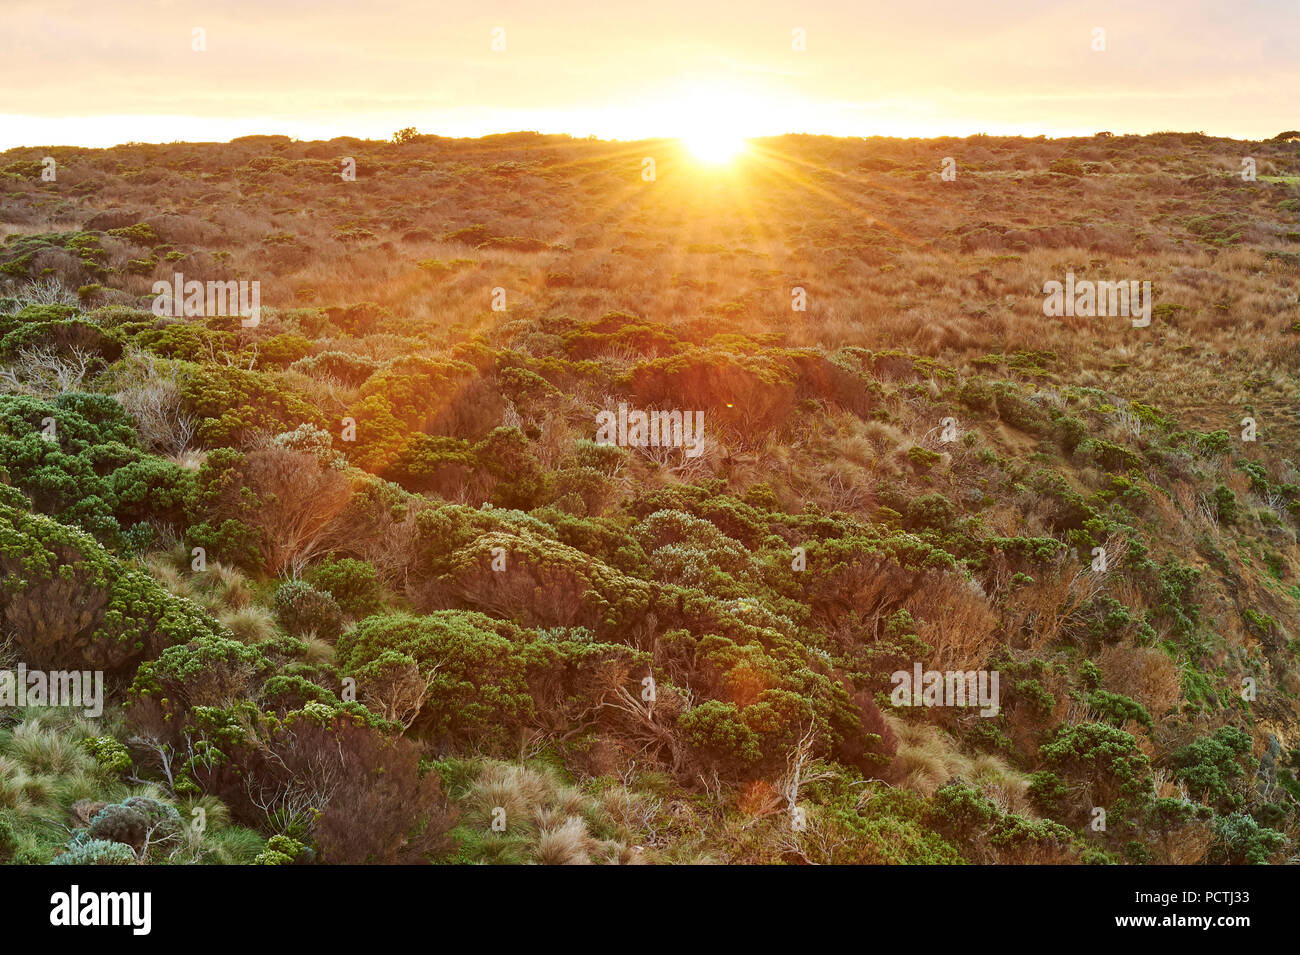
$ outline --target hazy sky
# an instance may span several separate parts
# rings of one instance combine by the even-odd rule
[[[529,129],[618,138],[676,135],[683,129],[717,122],[746,135],[818,131],[840,135],[965,135],[976,132],[1062,135],[1171,129],[1259,139],[1300,126],[1300,0],[1104,0],[1100,2],[907,0],[745,0],[471,0],[457,4],[408,0],[0,0],[0,145],[113,144],[125,141],[223,140],[250,133],[284,133],[306,139],[348,135],[384,138],[405,125],[449,136]],[[504,51],[492,50],[494,28],[504,30]],[[793,50],[795,28],[805,31],[806,50]],[[194,51],[194,29],[204,30],[206,51]],[[1096,27],[1104,30],[1105,51],[1094,51]]]

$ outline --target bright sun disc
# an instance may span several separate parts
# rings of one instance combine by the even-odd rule
[[[683,143],[695,158],[705,163],[718,164],[730,161],[745,149],[745,143],[742,137],[719,131],[701,131],[683,137]]]

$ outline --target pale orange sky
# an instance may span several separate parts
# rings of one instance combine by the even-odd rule
[[[807,2],[512,0],[453,4],[386,0],[108,0],[0,0],[0,145],[109,145],[126,141],[219,141],[250,133],[282,133],[307,139],[349,135],[383,139],[405,125],[441,135],[475,135],[524,129],[625,139],[679,134],[716,123],[744,136],[804,132],[850,135],[1088,134],[1182,130],[1258,140],[1300,124],[1300,0],[1037,2],[811,0]],[[806,30],[806,50],[792,49],[793,29]],[[205,30],[206,51],[192,50],[194,28]],[[1094,28],[1105,29],[1105,51],[1093,51]],[[504,29],[505,51],[492,50],[493,29]]]

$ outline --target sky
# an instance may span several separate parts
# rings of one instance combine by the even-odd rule
[[[675,136],[715,126],[745,137],[801,132],[848,136],[1081,135],[1179,130],[1256,140],[1300,127],[1300,0],[1123,0],[1119,2],[877,0],[475,0],[461,4],[394,0],[0,0],[0,148],[45,145],[107,146],[124,142],[223,141],[242,134],[277,133],[310,140],[346,136],[387,138],[400,127],[454,137],[524,130],[628,139]]]

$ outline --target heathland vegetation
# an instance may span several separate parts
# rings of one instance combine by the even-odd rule
[[[248,137],[228,143],[13,149],[0,157],[0,666],[103,672],[104,713],[36,706],[0,708],[0,860],[18,863],[1262,863],[1296,858],[1300,810],[1300,142],[1247,143],[1177,133],[1068,139],[849,140],[802,136],[760,141],[732,167],[702,168],[668,142],[619,144],[523,133],[455,141],[406,131],[393,142]],[[1152,283],[1152,321],[1043,314],[1043,284],[1077,278]],[[968,707],[894,705],[891,673],[997,670],[1002,691],[995,716]],[[598,418],[620,407],[702,414],[696,449],[598,442]],[[153,284],[259,282],[261,314],[155,314]]]

